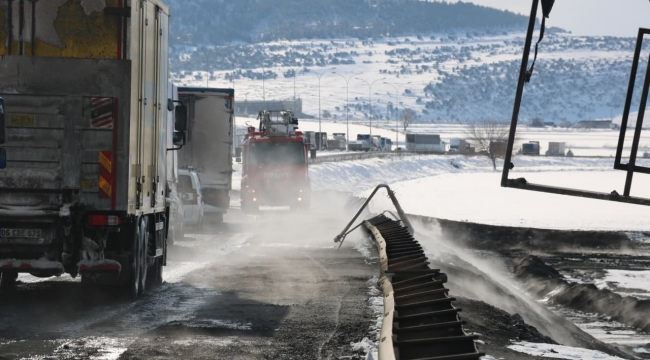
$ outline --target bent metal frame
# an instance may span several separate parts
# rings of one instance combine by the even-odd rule
[[[512,162],[512,155],[524,86],[530,79],[534,65],[528,71],[528,63],[538,8],[541,1],[543,13],[543,21],[541,30],[540,41],[543,37],[544,27],[544,20],[549,15],[555,0],[533,0],[522,60],[510,129],[501,182],[501,186],[505,187],[549,193],[613,201],[650,206],[650,199],[635,197],[630,196],[633,177],[635,173],[650,174],[650,168],[636,165],[637,154],[647,102],[650,89],[650,58],[648,63],[633,140],[630,157],[628,163],[622,163],[621,160],[633,95],[642,46],[645,35],[650,35],[650,29],[640,28],[638,34],[627,95],[623,115],[615,160],[614,169],[626,171],[627,175],[623,195],[613,190],[610,194],[577,189],[565,188],[529,183],[524,178],[514,179],[509,179],[509,172],[515,166]],[[535,49],[535,58],[538,53]]]

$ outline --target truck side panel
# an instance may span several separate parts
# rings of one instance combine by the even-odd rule
[[[150,1],[138,2],[132,7],[131,24],[134,35],[130,44],[130,57],[134,59],[132,72],[131,85],[134,90],[131,99],[132,104],[130,128],[132,136],[130,146],[133,150],[129,157],[131,176],[129,187],[129,201],[128,212],[134,214],[146,213],[165,210],[164,191],[165,185],[163,148],[165,148],[164,127],[168,83],[166,77],[168,55],[168,43],[165,39],[168,33],[168,16],[166,8],[161,7],[158,2]]]
[[[199,173],[206,203],[220,208],[225,212],[229,205],[228,193],[232,186],[232,162],[234,90],[230,89],[216,89],[178,88],[179,98],[188,105],[190,117],[187,145],[178,153],[180,168],[192,167]]]
[[[64,199],[60,196],[63,191],[80,191],[85,203],[92,208],[113,209],[113,198],[120,199],[117,193],[122,192],[124,199],[128,172],[119,172],[111,153],[119,146],[118,119],[128,119],[130,91],[127,85],[130,81],[130,61],[108,60],[57,59],[18,57],[9,56],[0,61],[0,70],[3,80],[0,84],[0,96],[4,97],[7,115],[7,137],[8,167],[0,172],[0,199],[0,204],[7,206],[37,206],[58,209]],[[100,151],[111,157],[104,165],[110,166],[109,173],[117,176],[106,179],[112,186],[106,197],[99,196]]]
[[[34,1],[13,1],[1,0],[0,5],[0,53],[10,55],[18,55],[71,58],[118,58],[120,54],[120,40],[119,34],[122,23],[120,17],[116,15],[105,16],[105,9],[121,7],[123,0],[88,1],[84,2],[60,0]]]

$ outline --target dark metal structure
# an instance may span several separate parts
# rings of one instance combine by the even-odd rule
[[[423,248],[414,238],[407,227],[400,221],[393,220],[382,214],[362,223],[375,241],[380,258],[381,277],[378,284],[382,289],[384,296],[384,316],[379,344],[379,358],[389,360],[466,360],[479,359],[486,354],[477,351],[475,342],[479,335],[467,335],[462,326],[466,324],[459,316],[460,309],[453,305],[455,298],[447,296],[449,291],[444,285],[447,281],[447,276],[438,269],[431,269]]]
[[[629,84],[620,131],[620,135],[615,160],[614,169],[626,171],[627,175],[623,194],[613,191],[609,193],[602,193],[575,189],[556,187],[529,183],[525,178],[509,179],[509,172],[515,166],[512,162],[512,154],[524,87],[531,79],[534,67],[535,59],[529,69],[528,65],[538,9],[541,3],[543,14],[539,40],[535,49],[535,58],[537,54],[537,47],[543,38],[545,25],[545,19],[549,16],[555,0],[532,0],[532,5],[515,99],[507,148],[501,182],[501,186],[557,194],[621,202],[649,206],[650,199],[635,197],[630,196],[631,187],[634,173],[650,174],[650,168],[636,165],[637,155],[648,96],[650,92],[650,58],[645,76],[640,104],[629,161],[625,165],[621,160],[628,122],[634,93],[635,83],[644,37],[650,34],[650,29],[640,28],[638,35]]]

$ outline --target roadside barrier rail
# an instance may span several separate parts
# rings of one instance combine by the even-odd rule
[[[486,354],[478,352],[474,341],[478,336],[466,334],[463,328],[464,323],[459,316],[460,309],[453,305],[454,298],[448,296],[448,289],[443,285],[448,281],[447,276],[438,269],[431,269],[424,250],[400,221],[393,220],[382,214],[363,222],[364,227],[369,231],[379,252],[381,275],[378,285],[382,290],[384,297],[384,317],[378,346],[379,360],[467,360],[478,359]]]

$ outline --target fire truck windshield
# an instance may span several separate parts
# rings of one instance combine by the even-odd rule
[[[264,142],[250,145],[249,164],[255,166],[265,166],[272,165],[289,166],[304,165],[306,160],[304,150],[304,144],[300,142]]]

